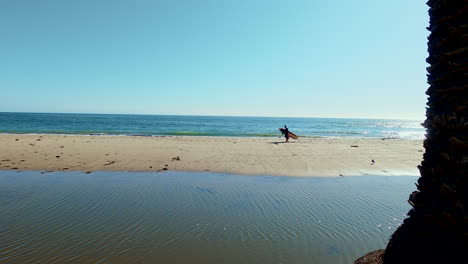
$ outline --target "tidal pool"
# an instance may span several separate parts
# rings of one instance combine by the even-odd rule
[[[370,251],[385,247],[390,236],[406,216],[410,208],[407,202],[409,194],[415,189],[416,176],[365,176],[330,178],[309,178],[258,176],[245,176],[210,173],[180,172],[147,173],[113,172],[97,172],[89,174],[77,172],[55,172],[51,173],[0,171],[0,263],[352,263],[357,258]]]

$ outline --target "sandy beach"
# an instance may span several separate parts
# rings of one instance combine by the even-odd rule
[[[284,143],[284,138],[187,137],[143,137],[129,136],[41,135],[30,134],[26,135],[2,134],[0,138],[0,170],[82,171],[86,172],[101,171],[207,171],[238,174],[288,176],[344,176],[367,175],[418,175],[417,165],[421,163],[423,151],[422,140],[382,139],[305,138]]]

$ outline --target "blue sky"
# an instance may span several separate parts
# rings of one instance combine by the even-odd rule
[[[423,1],[329,0],[282,0],[93,0],[0,0],[0,90],[0,111],[42,112],[115,113],[322,117],[393,118],[424,120],[427,87],[426,76],[428,9]]]

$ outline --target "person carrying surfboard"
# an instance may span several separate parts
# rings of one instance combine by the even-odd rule
[[[289,138],[292,138],[296,140],[298,139],[298,136],[291,132],[289,130],[285,124],[284,128],[279,128],[279,131],[285,136],[286,140],[287,143],[289,140]]]

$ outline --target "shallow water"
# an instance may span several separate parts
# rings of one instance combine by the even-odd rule
[[[0,171],[0,263],[351,263],[360,256],[370,251],[385,247],[391,234],[402,221],[410,207],[406,201],[418,177],[363,176],[332,178],[307,178],[231,175],[208,173],[168,172],[160,173],[97,172],[90,174],[75,172],[59,172],[49,173]]]

